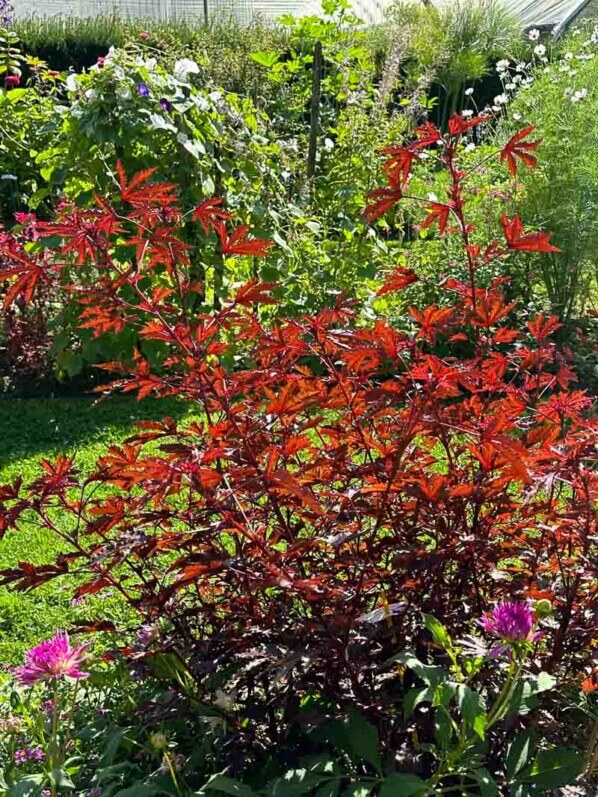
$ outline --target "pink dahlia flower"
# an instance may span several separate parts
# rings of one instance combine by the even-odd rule
[[[80,679],[88,677],[89,673],[80,671],[81,665],[89,658],[84,654],[89,645],[84,645],[77,648],[71,647],[68,634],[64,631],[58,631],[54,637],[43,642],[26,652],[25,664],[16,668],[14,672],[19,681],[24,685],[33,685],[39,682],[55,680],[65,677]]]

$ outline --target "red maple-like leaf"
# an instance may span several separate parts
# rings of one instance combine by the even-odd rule
[[[222,253],[228,255],[266,256],[273,245],[272,241],[256,238],[252,238],[248,237],[249,229],[248,225],[242,225],[234,229],[230,237],[223,222],[215,222],[214,227],[220,240]]]
[[[546,318],[540,313],[535,319],[528,321],[527,326],[534,338],[539,341],[543,341],[557,330],[563,326],[558,320],[557,316],[553,315]]]
[[[511,221],[504,215],[501,221],[508,249],[519,251],[526,251],[546,253],[554,252],[559,254],[562,250],[550,244],[551,234],[541,231],[531,233],[523,234],[523,225],[520,218],[516,215]]]
[[[427,207],[428,215],[421,226],[424,229],[430,226],[437,221],[440,234],[443,235],[445,232],[450,214],[453,207],[453,203],[443,203],[433,202]]]
[[[201,202],[194,210],[192,216],[193,220],[199,220],[203,229],[206,234],[215,229],[217,223],[232,219],[232,215],[222,207],[223,201],[222,197],[212,197]]]
[[[516,177],[517,171],[516,157],[520,158],[525,164],[532,168],[537,165],[537,158],[529,152],[536,150],[541,142],[541,138],[531,141],[525,139],[536,129],[536,125],[531,125],[524,128],[512,136],[505,146],[501,151],[500,160],[507,163],[508,169]]]
[[[383,148],[382,154],[388,156],[388,159],[384,165],[384,171],[391,177],[391,184],[395,186],[404,185],[407,181],[409,177],[413,163],[418,157],[417,153],[408,148],[399,146]]]
[[[124,167],[120,159],[116,165],[122,202],[126,202],[135,207],[140,205],[153,204],[165,208],[175,203],[177,199],[176,194],[176,184],[157,182],[148,184],[149,180],[156,171],[156,167],[146,169],[136,173],[128,182]]]
[[[432,144],[439,142],[442,138],[440,131],[433,123],[428,121],[414,130],[417,141],[411,145],[412,149],[419,150],[424,149]]]
[[[400,201],[403,195],[400,185],[395,177],[389,175],[390,188],[378,188],[373,190],[366,195],[366,198],[369,202],[361,214],[365,221],[369,224],[385,214],[396,204]]]
[[[401,290],[411,284],[419,280],[418,276],[410,269],[398,266],[386,280],[381,288],[378,290],[376,295],[379,296],[392,292]]]
[[[460,115],[456,114],[449,120],[448,128],[449,130],[449,134],[453,136],[460,135],[487,120],[490,117],[483,115],[474,116],[468,119]]]

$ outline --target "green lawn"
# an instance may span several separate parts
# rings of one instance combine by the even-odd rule
[[[117,397],[95,404],[91,399],[0,399],[0,485],[21,476],[26,483],[38,474],[40,459],[53,457],[60,453],[75,455],[78,466],[84,472],[90,471],[99,455],[103,453],[108,445],[120,442],[133,432],[135,420],[160,419],[166,415],[179,418],[188,414],[185,405],[176,401],[144,401],[140,403],[128,398]],[[93,602],[73,608],[66,586],[57,582],[30,593],[20,593],[11,588],[0,588],[0,663],[18,661],[26,647],[50,634],[56,629],[67,625],[74,617],[85,618],[94,611]],[[21,559],[41,563],[51,560],[59,545],[53,535],[34,527],[24,527],[21,531],[9,533],[0,542],[0,569],[13,566]],[[117,601],[102,600],[102,613],[118,611]]]

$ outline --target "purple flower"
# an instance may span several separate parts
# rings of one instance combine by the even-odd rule
[[[33,685],[37,683],[59,679],[66,676],[75,679],[87,678],[88,673],[80,671],[80,666],[89,658],[83,654],[90,645],[84,645],[78,648],[71,647],[68,633],[59,630],[53,638],[46,640],[26,653],[25,664],[14,669],[14,674],[23,685]]]
[[[43,701],[40,705],[40,709],[43,713],[50,714],[54,713],[56,707],[56,703],[53,699],[48,699]]]
[[[14,11],[13,6],[11,0],[0,0],[0,22],[2,26],[7,27],[11,25],[13,21]]]
[[[172,104],[169,100],[165,98],[160,98],[159,103],[163,110],[168,113],[172,110]]]
[[[151,644],[159,639],[159,629],[154,625],[141,625],[137,632],[136,642],[138,646],[145,648],[151,645]]]
[[[137,84],[137,89],[139,96],[143,97],[147,97],[150,95],[150,91],[148,87],[144,82],[141,82]]]
[[[535,617],[529,602],[503,602],[495,606],[491,613],[486,613],[479,622],[484,630],[500,638],[503,644],[496,645],[490,651],[493,656],[508,652],[510,645],[524,642],[533,643],[537,641],[543,636],[542,632],[534,632]]]
[[[42,762],[45,758],[45,752],[40,748],[25,748],[16,750],[14,756],[14,762],[18,765],[31,761]]]
[[[101,797],[102,793],[102,788],[98,786],[95,786],[90,789],[89,793],[89,797]]]

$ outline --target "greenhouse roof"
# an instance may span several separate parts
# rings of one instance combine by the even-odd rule
[[[563,30],[589,2],[589,0],[505,0],[505,5],[518,17],[525,28],[548,28],[557,33]],[[441,6],[449,5],[455,0],[433,0],[434,4]]]

